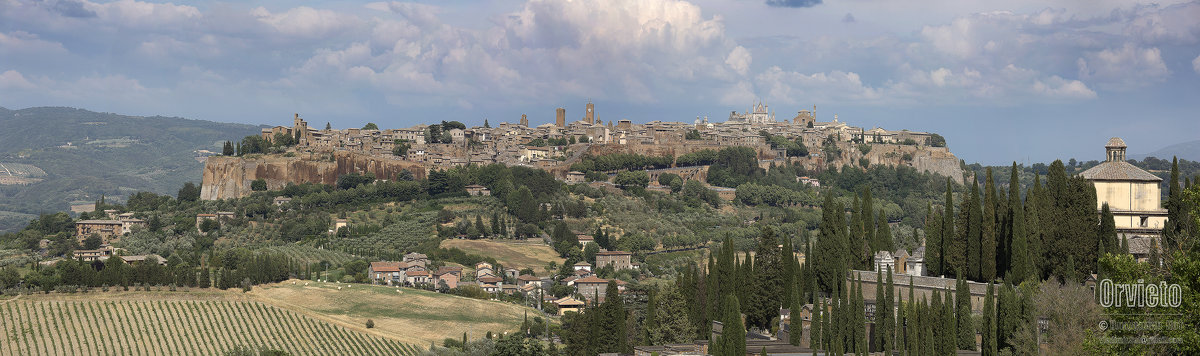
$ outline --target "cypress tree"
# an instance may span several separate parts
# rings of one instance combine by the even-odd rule
[[[879,240],[877,251],[883,250],[884,251],[894,251],[893,236],[883,209],[880,209],[877,216],[876,240]],[[914,234],[916,233],[914,229]]]
[[[876,330],[887,330],[885,327],[885,323],[886,303],[884,279],[884,271],[878,268],[876,277],[875,310],[875,320]],[[886,339],[883,332],[876,332],[873,339],[873,343],[882,349]],[[871,350],[875,351],[879,350]]]
[[[1011,341],[1011,337],[1016,331],[1021,322],[1019,298],[1012,284],[1007,282],[999,288],[997,303],[996,333],[997,341],[997,349],[1002,350],[1012,347]]]
[[[788,288],[783,288],[784,277],[781,270],[780,247],[773,228],[763,227],[754,261],[754,284],[751,290],[747,320],[748,326],[754,326],[769,331],[771,321],[779,315],[779,310],[784,304],[784,293],[791,290],[792,286],[788,284]]]
[[[1037,204],[1041,200],[1040,196],[1041,192],[1039,179],[1036,175],[1034,185],[1030,190],[1025,202],[1026,222],[1026,243],[1028,247],[1028,254],[1032,268],[1028,277],[1039,281],[1044,275],[1042,244],[1042,229],[1040,221],[1041,207]]]
[[[863,292],[862,277],[860,273],[856,277],[856,291],[854,294],[855,305],[852,311],[855,316],[855,321],[854,325],[856,329],[855,337],[857,346],[856,351],[862,355],[866,355],[868,351],[869,341],[866,332],[865,302]]]
[[[909,309],[908,316],[910,320],[907,326],[906,339],[907,350],[910,355],[919,355],[921,354],[918,349],[918,337],[922,327],[919,323],[920,319],[915,297],[914,296],[914,290],[913,279],[909,277],[909,284],[908,297],[909,301],[908,305]]]
[[[849,221],[849,229],[848,233],[849,237],[847,245],[850,254],[847,263],[848,269],[860,269],[862,265],[863,255],[867,254],[864,247],[868,240],[865,240],[865,227],[872,225],[864,222],[863,206],[859,197],[859,195],[855,195],[851,208],[851,213]]]
[[[829,320],[829,352],[835,355],[845,355],[846,351],[842,346],[842,340],[845,336],[846,321],[842,312],[842,307],[844,307],[841,296],[841,285],[834,286],[833,293],[833,300],[829,300],[833,305],[833,310],[834,320]]]
[[[952,256],[961,256],[961,254],[953,252],[952,248],[956,240],[954,207],[952,191],[952,184],[950,178],[946,179],[946,189],[942,217],[941,252],[939,253],[940,259],[940,275],[959,275],[959,265]]]
[[[989,282],[987,287],[987,291],[985,297],[983,309],[982,344],[982,356],[997,356],[996,320],[994,302],[994,289],[993,284]]]
[[[746,351],[745,338],[745,327],[742,323],[740,308],[738,300],[734,295],[728,295],[723,303],[722,320],[723,325],[722,334],[714,343],[719,346],[717,352],[712,353],[719,356],[721,355],[738,356],[745,355]]]
[[[928,312],[929,317],[927,327],[931,330],[935,329],[940,326],[941,321],[942,301],[940,290],[934,290],[932,297],[930,300],[930,309]],[[943,346],[939,344],[940,339],[931,338],[934,335],[930,335],[931,337],[927,344],[927,352],[932,355],[939,355],[944,353]]]
[[[896,304],[898,305],[897,312],[897,320],[895,332],[895,347],[901,355],[908,355],[907,340],[907,334],[909,329],[908,322],[909,324],[908,315],[906,308],[906,303],[902,300]]]
[[[1011,241],[1008,260],[1010,267],[1007,279],[1019,284],[1032,275],[1033,266],[1027,241],[1025,209],[1020,198],[1019,187],[1016,164],[1014,162],[1010,179],[1010,192],[1009,196],[1010,216],[1009,220],[1011,225],[1010,229]]]
[[[814,285],[811,287],[813,295],[813,301],[812,320],[810,324],[809,341],[810,349],[817,350],[822,348],[821,339],[822,341],[823,315],[825,310],[822,304],[822,298],[818,297],[816,286]]]
[[[657,310],[656,312],[658,301],[657,290],[653,288],[649,290],[645,313],[640,344],[645,345],[654,345],[650,335],[650,330],[658,328],[658,321],[656,320]]]
[[[1098,256],[1103,256],[1104,253],[1115,253],[1119,247],[1115,225],[1115,220],[1108,204],[1104,203],[1102,206],[1097,234],[1099,242],[1098,249]]]
[[[975,335],[974,327],[970,316],[972,310],[970,298],[970,294],[966,280],[960,277],[957,281],[955,302],[957,333],[958,337],[957,342],[958,349],[972,351],[976,350]]]
[[[825,200],[822,211],[823,218],[820,227],[820,235],[816,242],[813,254],[808,257],[813,262],[815,281],[819,286],[821,290],[828,292],[833,290],[836,284],[845,279],[845,272],[848,266],[844,260],[848,254],[847,240],[843,209],[841,205],[832,199],[832,194],[826,194]]]
[[[894,315],[897,304],[894,286],[893,273],[891,266],[887,266],[887,282],[885,300],[885,306],[884,315],[885,319],[884,326],[881,330],[885,338],[885,350],[889,356],[895,348],[896,338],[897,340],[896,327],[898,317]]]
[[[954,305],[952,294],[948,288],[945,292],[942,315],[942,332],[939,333],[940,343],[944,351],[944,355],[950,356],[955,355],[958,348],[955,341],[956,335]]]
[[[782,304],[790,308],[795,312],[799,310],[792,307],[799,298],[796,294],[798,281],[798,276],[795,256],[793,251],[792,240],[791,236],[783,236],[780,257],[780,267],[782,283]]]
[[[927,203],[927,211],[925,217],[926,245],[926,264],[932,276],[942,275],[942,253],[941,249],[942,245],[942,217],[939,212],[935,213],[932,208],[932,203]]]
[[[983,276],[982,271],[982,242],[983,236],[982,232],[983,216],[980,210],[981,204],[981,197],[978,180],[975,179],[972,186],[971,193],[968,204],[967,247],[968,256],[967,259],[968,277],[974,280],[981,280]]]
[[[870,185],[864,187],[862,204],[864,240],[870,246],[863,258],[865,262],[876,251],[882,248],[880,245],[880,241],[877,237],[875,222],[877,218],[873,215],[875,210]],[[860,268],[864,266],[860,265]]]
[[[992,171],[989,166],[986,171],[985,191],[983,205],[983,214],[981,218],[980,263],[981,278],[987,281],[991,281],[995,279],[997,271],[997,234],[996,217],[997,193],[995,187]]]

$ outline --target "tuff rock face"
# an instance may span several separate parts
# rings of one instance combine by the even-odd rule
[[[390,179],[404,170],[410,171],[417,180],[425,177],[426,171],[421,163],[372,156],[364,154],[342,151],[325,154],[303,154],[290,157],[271,155],[253,157],[234,157],[216,156],[207,158],[203,174],[201,199],[213,200],[246,197],[251,193],[251,182],[257,179],[264,179],[271,190],[282,189],[289,183],[313,183],[335,185],[339,176],[350,173],[372,173],[380,179]]]

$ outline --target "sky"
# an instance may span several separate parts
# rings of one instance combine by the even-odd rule
[[[747,111],[757,100],[766,102],[779,120],[792,119],[798,110],[817,108],[818,121],[837,119],[857,126],[936,132],[946,137],[951,150],[966,161],[993,164],[1103,159],[1103,146],[1110,136],[1122,136],[1132,154],[1150,152],[1171,144],[1200,138],[1200,1],[1024,0],[992,1],[958,0],[742,0],[464,1],[388,2],[330,1],[172,2],[59,0],[0,0],[0,106],[12,109],[40,106],[66,106],[131,115],[162,115],[225,122],[289,126],[295,112],[315,126],[358,127],[372,121],[385,128],[454,120],[473,125],[518,121],[526,113],[534,125],[554,121],[554,108],[565,107],[569,119],[580,119],[589,99],[601,120],[724,121],[731,111]]]

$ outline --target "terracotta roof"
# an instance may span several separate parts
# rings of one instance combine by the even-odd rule
[[[1121,138],[1117,137],[1112,137],[1107,143],[1105,147],[1108,148],[1125,148],[1127,147],[1125,143]]]
[[[521,275],[517,277],[518,280],[525,281],[541,281],[541,278],[535,276],[529,275]]]
[[[406,275],[411,277],[420,276],[429,276],[429,272],[421,270],[423,271],[414,271],[406,272]]]
[[[591,266],[591,264],[585,261],[582,261],[575,264],[573,265],[576,266]]]
[[[576,280],[575,282],[576,284],[585,283],[589,283],[606,284],[610,281],[605,279],[604,279],[593,276],[589,276]]]
[[[604,252],[599,252],[598,251],[597,256],[605,256],[624,255],[633,255],[629,252],[623,251],[602,251]]]
[[[76,222],[76,224],[95,224],[116,225],[122,225],[121,221],[111,220],[84,220]]]
[[[1089,180],[1103,180],[1134,181],[1161,182],[1162,179],[1139,168],[1127,162],[1104,162],[1079,174],[1082,177]]]
[[[379,262],[370,262],[370,269],[375,272],[399,272],[401,267],[400,266],[400,262],[390,262],[383,261]]]
[[[478,281],[484,283],[493,283],[502,282],[503,280],[502,278],[491,276],[487,276],[485,277],[477,278]]]
[[[561,299],[556,300],[552,303],[561,306],[581,306],[586,305],[586,303],[573,298],[568,296]]]

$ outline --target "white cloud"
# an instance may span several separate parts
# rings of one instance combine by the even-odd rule
[[[1118,90],[1125,90],[1142,87],[1165,79],[1169,73],[1168,69],[1162,58],[1161,51],[1157,47],[1143,48],[1127,42],[1121,48],[1110,48],[1095,52],[1088,52],[1078,59],[1079,77],[1085,80],[1093,80],[1101,83],[1108,88]]]
[[[1193,70],[1199,74],[1200,74],[1200,55],[1198,55],[1192,62]]]
[[[25,90],[34,88],[35,86],[26,79],[24,77],[21,73],[14,70],[8,70],[0,74],[0,89],[16,89]]]
[[[1037,93],[1056,97],[1078,99],[1092,99],[1097,97],[1096,92],[1087,87],[1084,83],[1078,80],[1067,80],[1057,76],[1052,76],[1045,80],[1036,80],[1031,89]]]
[[[280,33],[288,35],[309,38],[322,38],[352,28],[362,21],[351,15],[339,13],[331,10],[320,10],[304,6],[300,7],[293,8],[281,13],[273,13],[262,7],[254,8],[250,13],[260,21],[270,26]]]
[[[752,61],[751,53],[745,48],[741,46],[736,46],[725,59],[725,64],[727,65],[740,75],[746,75],[749,69],[749,66]]]

